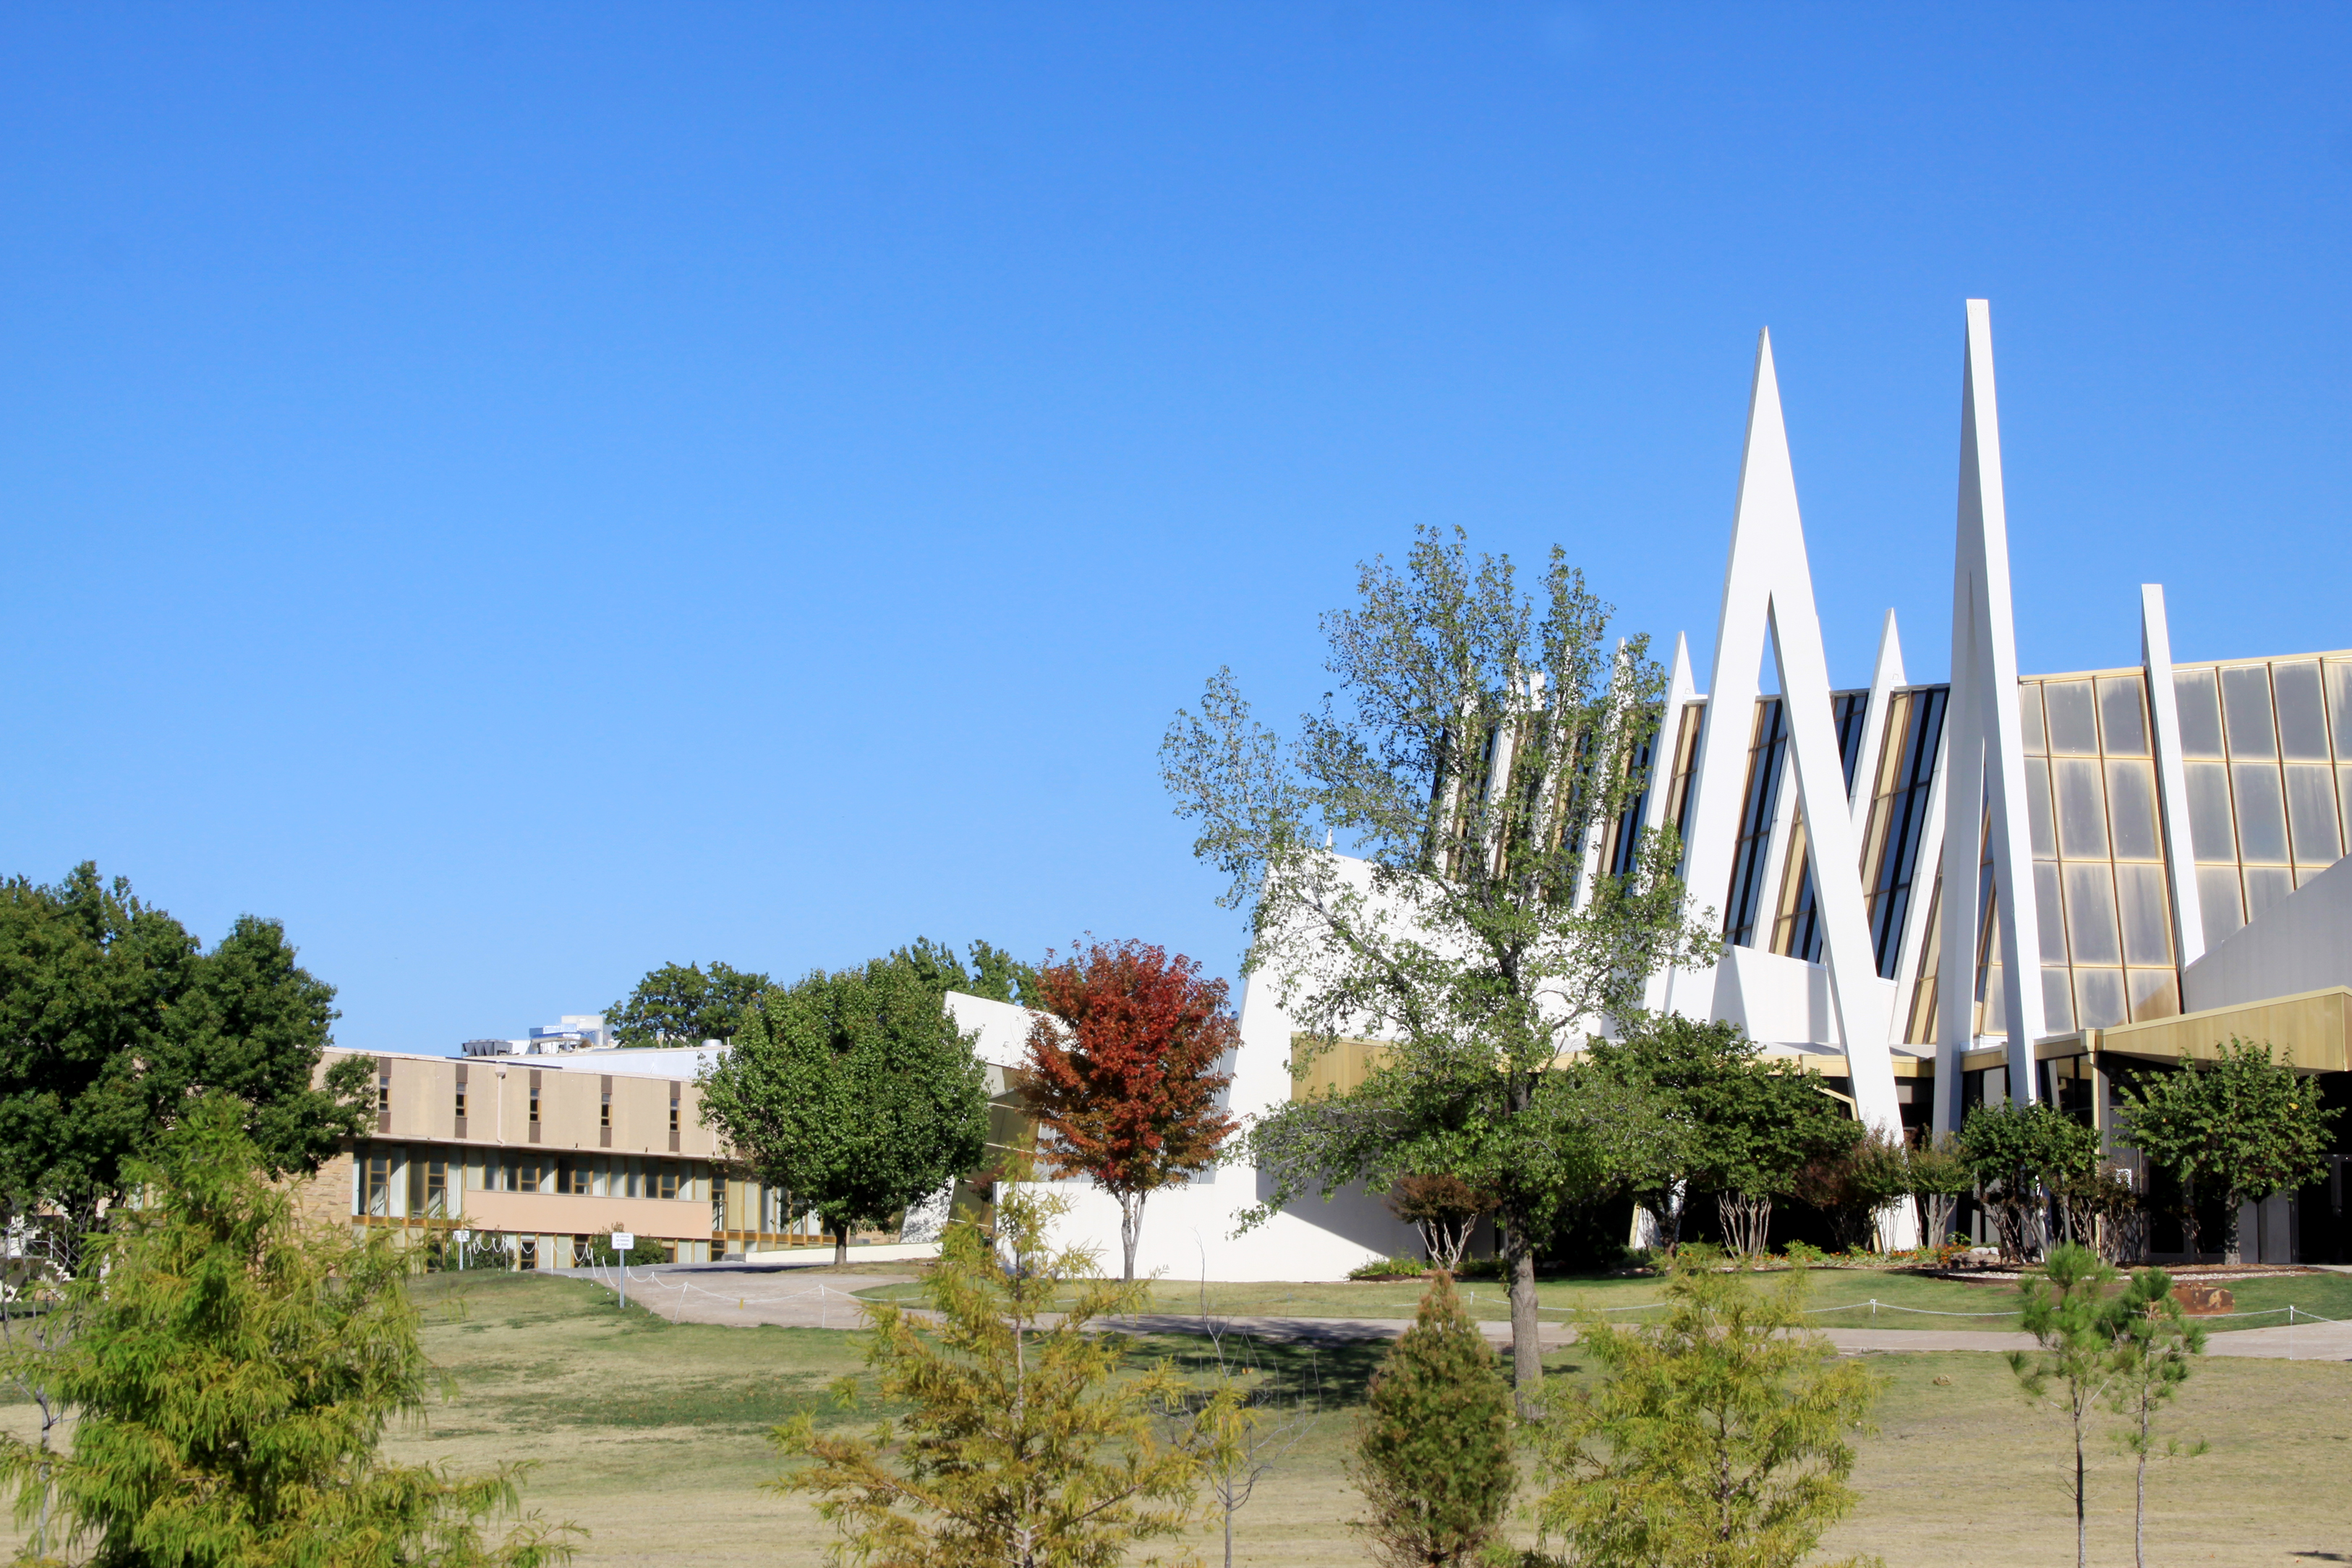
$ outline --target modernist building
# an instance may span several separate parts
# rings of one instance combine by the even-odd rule
[[[712,1053],[697,1049],[590,1050],[546,1056],[467,1058],[377,1055],[374,1132],[327,1164],[303,1192],[306,1213],[320,1220],[348,1215],[356,1226],[392,1229],[409,1244],[450,1246],[465,1236],[472,1267],[501,1258],[508,1267],[540,1269],[582,1262],[593,1237],[619,1229],[661,1248],[672,1260],[696,1262],[751,1251],[831,1244],[809,1220],[788,1220],[782,1191],[729,1172],[712,1131],[701,1125],[695,1076]]]
[[[2159,585],[2140,590],[2142,643],[2110,668],[2042,675],[2017,669],[1989,311],[1971,300],[1965,322],[1950,681],[1910,682],[1890,610],[1867,689],[1831,689],[1768,336],[1759,343],[1714,661],[1703,687],[1678,637],[1643,795],[1599,850],[1612,859],[1630,851],[1636,826],[1678,826],[1693,915],[1712,911],[1725,942],[1718,963],[1654,978],[1651,1005],[1740,1024],[1769,1048],[1805,1058],[1870,1125],[1933,1136],[1954,1128],[1970,1104],[2006,1098],[2053,1101],[2112,1133],[2119,1084],[2236,1036],[2272,1043],[2343,1100],[2352,979],[2352,651],[2282,652],[2214,661],[2174,662]],[[1265,1194],[1251,1171],[1225,1169],[1152,1201],[1139,1264],[1183,1278],[1314,1279],[1410,1246],[1410,1233],[1360,1193],[1302,1205],[1235,1238],[1235,1218]],[[1263,974],[1247,986],[1232,1103],[1245,1115],[1300,1092],[1287,1068],[1294,1028]],[[2246,1246],[2262,1260],[2341,1255],[2342,1159],[2328,1180],[2247,1215]],[[1006,1060],[1026,1027],[1017,1010],[959,996],[950,1005]],[[1118,1232],[1109,1201],[1084,1194],[1074,1223],[1107,1244]],[[1769,651],[1779,690],[1760,692],[1758,670]]]

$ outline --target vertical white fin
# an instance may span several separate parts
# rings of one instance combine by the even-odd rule
[[[1968,300],[1954,589],[1951,699],[1946,728],[1950,758],[1946,801],[1939,961],[1936,1132],[1958,1127],[1962,1056],[1973,1043],[1980,831],[1990,840],[2006,1011],[2010,1099],[2029,1104],[2039,1097],[2032,1050],[2044,1030],[2038,917],[2031,865],[2006,522],[1988,301]]]
[[[2189,826],[2177,697],[2173,675],[2164,591],[2160,584],[2142,585],[2143,669],[2147,683],[2166,858],[2171,887],[2177,965],[2183,971],[2204,954],[2202,918]]]

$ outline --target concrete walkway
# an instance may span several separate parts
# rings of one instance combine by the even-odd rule
[[[627,1268],[626,1290],[629,1302],[675,1322],[752,1326],[761,1325],[842,1330],[860,1328],[864,1321],[857,1291],[911,1281],[913,1275],[857,1271],[819,1272],[806,1266],[749,1263],[659,1265]],[[622,1285],[616,1269],[583,1268],[547,1270],[562,1277],[582,1279],[614,1291]]]
[[[858,1291],[908,1282],[912,1276],[856,1271],[835,1273],[752,1262],[637,1268],[627,1270],[629,1300],[674,1321],[742,1326],[761,1325],[850,1330],[863,1322]],[[2210,1333],[2206,1352],[2210,1355],[2338,1362],[2352,1361],[2352,1323],[2305,1322]],[[1839,1351],[1852,1354],[1948,1352],[2006,1352],[2036,1348],[2032,1336],[2020,1331],[1832,1328],[1819,1330]],[[1412,1323],[1410,1319],[1339,1319],[1255,1316],[1216,1319],[1227,1331],[1270,1342],[1329,1345],[1399,1337]],[[1139,1333],[1196,1334],[1204,1331],[1202,1318],[1191,1314],[1146,1314],[1106,1322]],[[1548,1349],[1564,1348],[1576,1339],[1573,1324],[1547,1321],[1541,1326],[1541,1343]],[[609,1290],[618,1284],[614,1269],[566,1268],[549,1272],[592,1280]],[[1512,1335],[1508,1322],[1489,1321],[1478,1325],[1490,1342],[1507,1344]]]

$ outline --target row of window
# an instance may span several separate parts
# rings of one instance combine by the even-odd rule
[[[707,1163],[655,1157],[543,1154],[524,1151],[463,1152],[436,1147],[368,1142],[354,1150],[354,1212],[372,1217],[456,1218],[462,1213],[464,1191],[541,1193],[606,1197],[706,1201],[711,1197],[715,1180]]]

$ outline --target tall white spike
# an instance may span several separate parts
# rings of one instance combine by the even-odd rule
[[[1899,1134],[1899,1117],[1887,1037],[1891,989],[1876,976],[1862,901],[1854,827],[1836,739],[1826,667],[1768,331],[1759,338],[1729,561],[1690,816],[1688,882],[1695,909],[1727,898],[1762,654],[1768,636],[1776,659],[1809,847],[1838,1037],[1844,1045],[1857,1111],[1867,1125]]]
[[[1980,842],[1990,848],[1998,912],[2011,1098],[2029,1103],[2039,1097],[2032,1051],[2045,1023],[2035,890],[2032,875],[2005,509],[1988,301],[1968,300],[1952,632],[1952,683],[1947,727],[1948,755],[1940,907],[1937,1090],[1934,1126],[1939,1135],[1958,1127],[1963,1053],[1973,1044]]]

